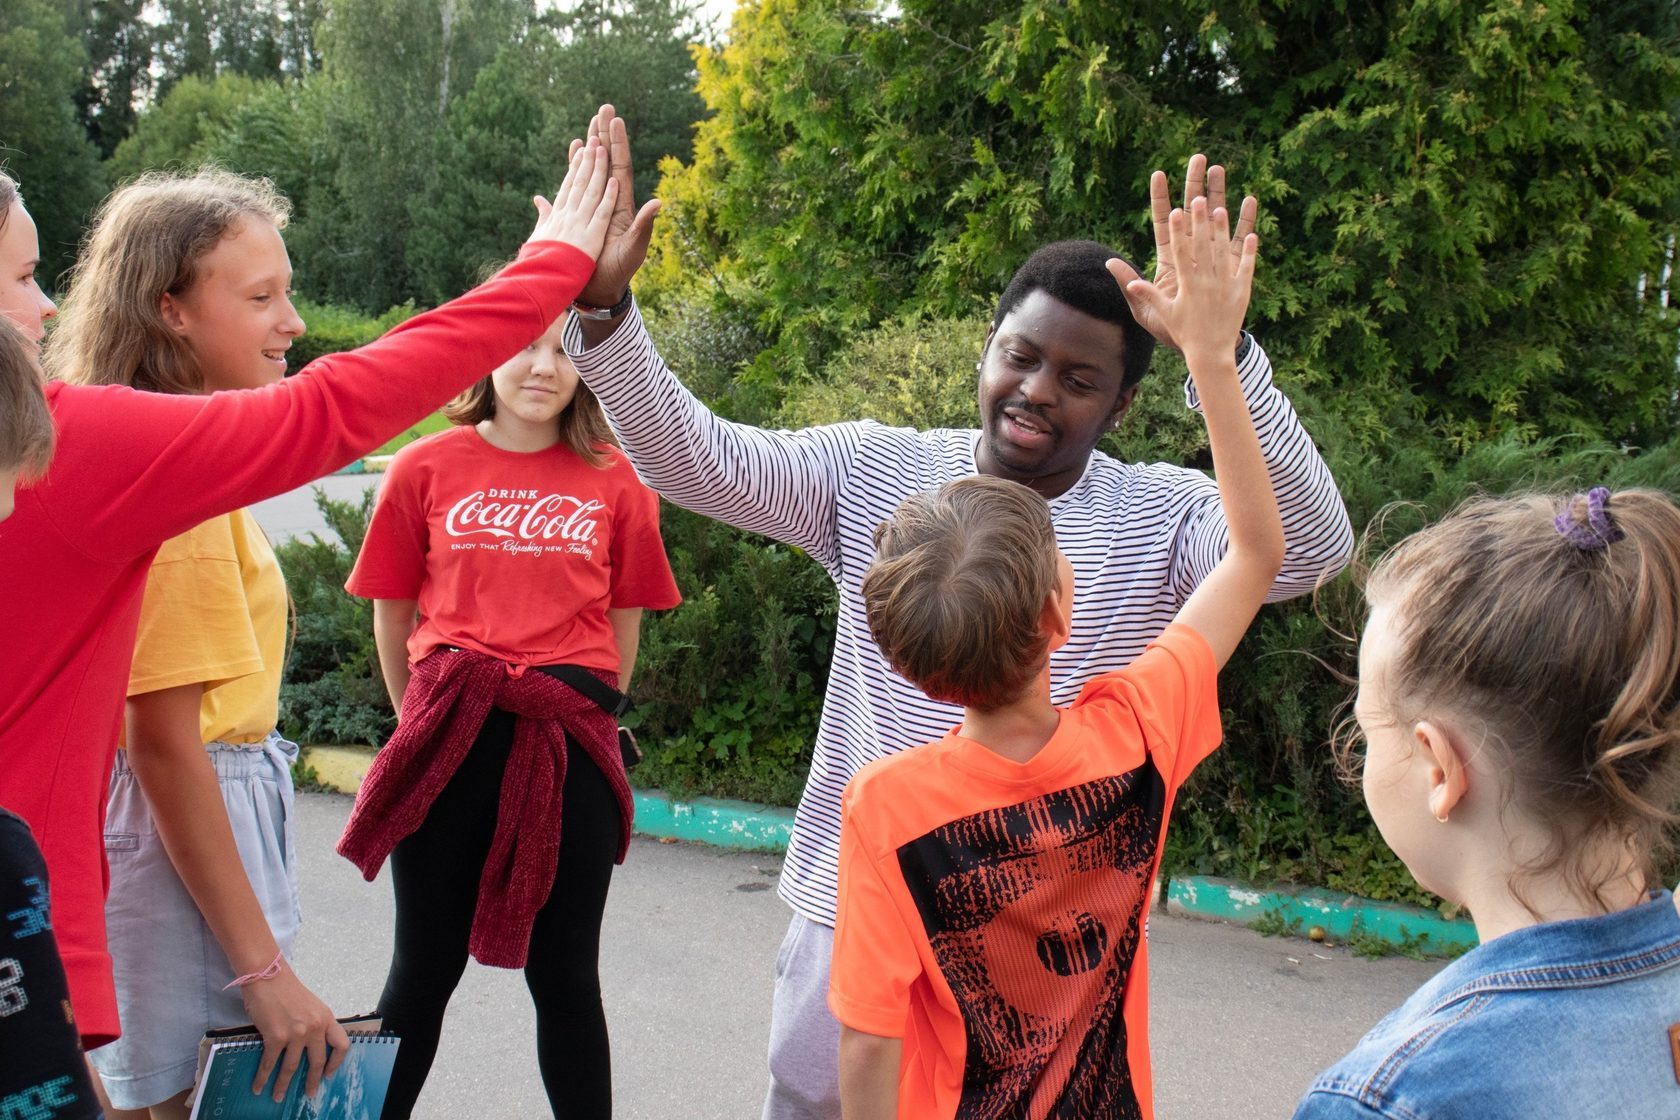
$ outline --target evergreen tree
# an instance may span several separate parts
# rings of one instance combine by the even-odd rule
[[[667,156],[688,154],[693,126],[704,108],[693,90],[694,70],[687,48],[691,10],[675,0],[625,0],[619,3],[589,3],[556,20],[559,32],[538,26],[525,41],[505,47],[492,64],[480,71],[471,90],[452,103],[435,146],[437,175],[427,193],[415,201],[409,256],[423,299],[441,301],[474,282],[485,266],[504,258],[533,220],[531,194],[550,193],[563,176],[569,140],[582,136],[598,104],[612,100],[633,124],[632,144],[637,165],[652,170]],[[650,173],[642,178],[642,190],[650,194],[656,178]]]
[[[78,38],[67,28],[61,9],[50,0],[9,0],[0,7],[0,150],[0,162],[22,185],[31,214],[38,226],[42,256],[40,276],[49,289],[73,259],[85,216],[103,194],[103,181],[95,149],[77,118],[76,93],[82,88],[86,54]]]
[[[138,103],[150,91],[154,28],[141,18],[147,0],[69,0],[65,9],[70,29],[79,30],[87,57],[83,83],[75,97],[79,119],[102,155],[107,157],[135,127]]]
[[[1376,443],[1410,417],[1461,446],[1495,434],[1581,433],[1650,443],[1675,421],[1677,319],[1664,294],[1680,200],[1676,106],[1680,104],[1680,5],[1648,2],[1386,0],[1373,6],[1339,0],[1097,4],[988,0],[860,4],[853,0],[764,0],[738,9],[727,46],[700,55],[700,90],[714,116],[700,127],[692,163],[669,174],[659,191],[671,203],[648,275],[650,293],[699,285],[775,339],[756,366],[765,380],[811,370],[860,329],[897,313],[961,314],[984,306],[1033,246],[1055,237],[1090,236],[1147,259],[1146,175],[1157,166],[1176,172],[1197,149],[1229,165],[1234,186],[1261,198],[1263,254],[1251,319],[1288,376],[1336,395],[1361,437]]]
[[[300,252],[332,265],[317,273],[314,295],[377,311],[420,294],[406,254],[414,198],[425,196],[435,176],[434,147],[450,99],[471,88],[478,71],[494,57],[501,44],[522,38],[534,15],[531,0],[337,0],[320,32],[324,74],[332,80],[331,96],[324,108],[319,166],[326,177],[310,185],[305,212],[293,232]]]

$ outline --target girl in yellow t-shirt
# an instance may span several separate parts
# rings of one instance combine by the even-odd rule
[[[106,916],[123,1035],[91,1053],[113,1120],[186,1118],[199,1041],[206,1029],[253,1022],[266,1042],[260,1081],[277,1064],[276,1096],[283,1093],[305,1053],[312,1082],[333,1068],[326,1047],[341,1055],[348,1041],[329,1008],[293,973],[287,961],[299,921],[290,765],[297,748],[277,734],[278,694],[286,642],[287,592],[274,553],[250,515],[242,509],[207,521],[162,545],[148,575],[127,695],[125,738],[111,777],[105,834],[110,883]],[[186,177],[148,176],[109,199],[81,260],[59,330],[63,346],[119,328],[102,364],[76,373],[76,380],[186,393],[252,388],[279,380],[286,371],[286,351],[305,328],[290,302],[290,265],[280,233],[288,207],[267,183],[218,172]]]

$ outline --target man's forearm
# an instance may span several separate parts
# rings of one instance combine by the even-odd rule
[[[1353,533],[1345,506],[1327,464],[1287,398],[1273,382],[1270,361],[1258,342],[1249,337],[1239,352],[1238,368],[1244,395],[1266,463],[1267,473],[1282,517],[1286,558],[1268,599],[1275,601],[1311,591],[1324,574],[1337,572],[1352,553]],[[1192,562],[1209,570],[1217,560],[1215,541],[1205,538]],[[1193,387],[1187,386],[1187,403],[1200,406]]]

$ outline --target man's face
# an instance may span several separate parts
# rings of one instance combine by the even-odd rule
[[[1122,416],[1131,403],[1136,387],[1121,391],[1123,334],[1119,325],[1090,316],[1036,289],[1018,304],[989,335],[982,357],[978,391],[981,433],[976,465],[981,473],[1025,483],[1047,498],[1056,497],[1077,482],[1096,443]]]

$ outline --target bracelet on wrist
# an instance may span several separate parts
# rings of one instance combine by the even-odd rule
[[[605,308],[587,304],[574,300],[571,305],[573,311],[582,318],[598,321],[605,321],[621,315],[632,305],[632,290],[627,286],[623,295],[616,304]]]
[[[236,977],[221,990],[225,991],[244,987],[259,981],[271,979],[279,975],[284,963],[284,954],[280,951],[269,965],[258,971],[244,974]]]

